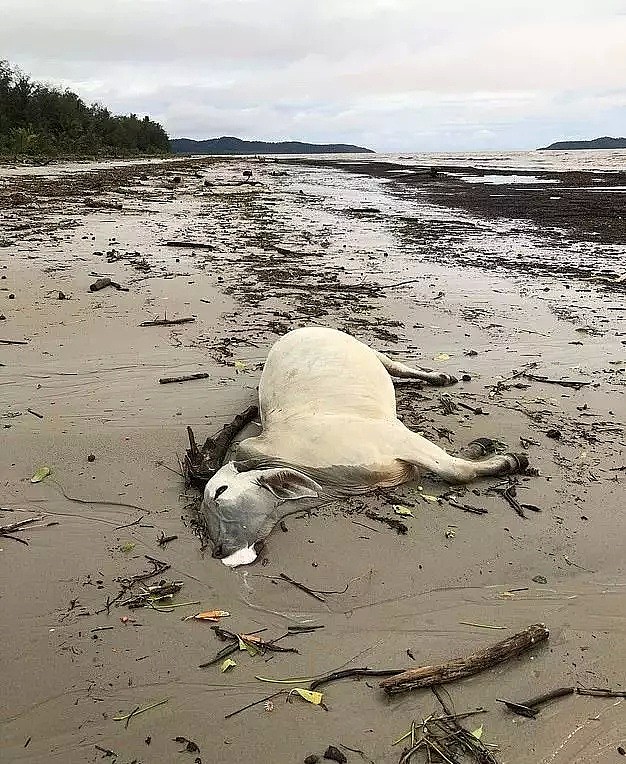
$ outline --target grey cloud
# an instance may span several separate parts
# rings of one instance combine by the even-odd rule
[[[619,14],[624,4],[613,0],[586,1],[492,0],[440,0],[437,4],[421,0],[184,0],[113,0],[109,2],[69,0],[3,0],[0,46],[3,53],[35,76],[76,89],[87,101],[98,100],[121,112],[147,113],[163,122],[170,134],[200,137],[228,134],[271,139],[298,138],[306,140],[354,142],[389,150],[471,148],[530,147],[562,136],[620,132],[626,98],[623,77],[626,67],[626,18]]]

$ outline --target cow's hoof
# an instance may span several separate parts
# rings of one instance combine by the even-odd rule
[[[451,375],[440,373],[437,379],[433,380],[432,384],[436,386],[449,386],[457,383],[458,379]]]
[[[468,445],[468,449],[477,454],[476,458],[481,458],[487,456],[496,452],[499,442],[493,439],[485,437],[481,437],[471,441]]]
[[[509,468],[505,474],[516,473],[523,473],[529,466],[529,462],[528,458],[525,454],[515,453],[506,453],[504,456]]]

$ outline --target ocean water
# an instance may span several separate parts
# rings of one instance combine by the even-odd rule
[[[626,149],[618,150],[564,151],[463,152],[352,154],[332,155],[332,158],[347,162],[382,161],[411,167],[416,166],[446,166],[471,167],[494,171],[501,170],[511,170],[553,172],[576,171],[626,172]],[[328,155],[314,155],[321,157],[329,158]]]

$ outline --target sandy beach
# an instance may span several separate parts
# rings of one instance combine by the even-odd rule
[[[495,749],[499,763],[619,762],[618,745],[626,746],[626,699],[570,696],[546,705],[534,720],[516,716],[495,699],[522,700],[565,685],[626,690],[626,580],[624,573],[626,434],[626,328],[624,320],[625,194],[581,191],[590,178],[544,174],[560,182],[559,192],[517,182],[494,187],[460,181],[452,164],[444,176],[390,174],[403,166],[325,161],[203,158],[90,167],[51,165],[38,173],[0,172],[0,525],[41,518],[0,542],[2,632],[0,719],[2,760],[13,762],[299,762],[334,745],[352,762],[397,763],[406,741],[393,745],[417,721],[442,710],[430,689],[386,697],[377,678],[347,679],[323,686],[325,709],[286,694],[293,687],[308,687],[313,677],[346,667],[409,668],[467,655],[536,623],[546,623],[550,641],[517,659],[446,687],[455,713],[485,709],[466,723]],[[397,359],[456,375],[461,382],[445,391],[398,384],[398,413],[404,423],[455,454],[476,437],[488,436],[527,454],[536,473],[517,478],[517,499],[536,508],[520,517],[501,494],[506,482],[493,478],[456,490],[428,476],[393,493],[325,506],[308,519],[290,518],[270,536],[257,564],[231,571],[203,549],[192,525],[199,494],[185,486],[179,471],[190,425],[198,438],[208,437],[256,400],[256,387],[268,347],[287,330],[312,324],[340,328]],[[261,632],[298,652],[235,653],[236,668],[197,668],[224,647],[208,623],[184,618],[214,608],[231,612],[219,625],[235,633]],[[156,569],[147,556],[170,566],[150,581],[182,582],[169,607],[106,606],[130,578]],[[160,385],[159,378],[206,372],[208,379]],[[196,320],[171,326],[140,326],[141,322],[186,317]],[[322,594],[318,600],[280,578],[281,572]],[[90,292],[90,285],[104,276],[123,287]],[[403,535],[366,512],[405,522]],[[623,180],[598,174],[597,188],[623,185]],[[226,715],[281,690],[286,691],[227,719]],[[52,473],[36,484],[30,478],[45,465]],[[287,631],[293,626],[324,626],[311,632]],[[394,505],[409,507],[411,515],[398,518]],[[286,685],[257,679],[302,679]],[[244,169],[253,169],[252,183],[242,183]]]

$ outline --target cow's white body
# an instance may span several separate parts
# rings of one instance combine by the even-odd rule
[[[248,530],[245,553],[235,555],[229,565],[252,561],[253,535],[262,536],[280,518],[280,512],[302,500],[310,506],[311,501],[366,492],[379,487],[393,486],[415,478],[419,471],[431,471],[451,482],[468,482],[481,475],[504,474],[525,466],[526,459],[509,454],[476,461],[451,456],[441,448],[406,428],[397,418],[394,388],[390,375],[415,378],[436,385],[451,384],[457,380],[449,376],[411,368],[391,360],[345,333],[321,327],[294,330],[279,340],[269,352],[259,386],[259,397],[262,433],[239,443],[232,455],[233,464],[223,467],[208,483],[205,493],[206,510],[229,515],[221,526],[231,528],[237,524],[239,506],[243,528]],[[266,487],[278,475],[284,483],[272,486],[274,495],[283,498],[272,508],[265,524],[252,517],[259,502],[266,502],[266,495],[258,486]],[[303,481],[285,490],[291,475]]]

